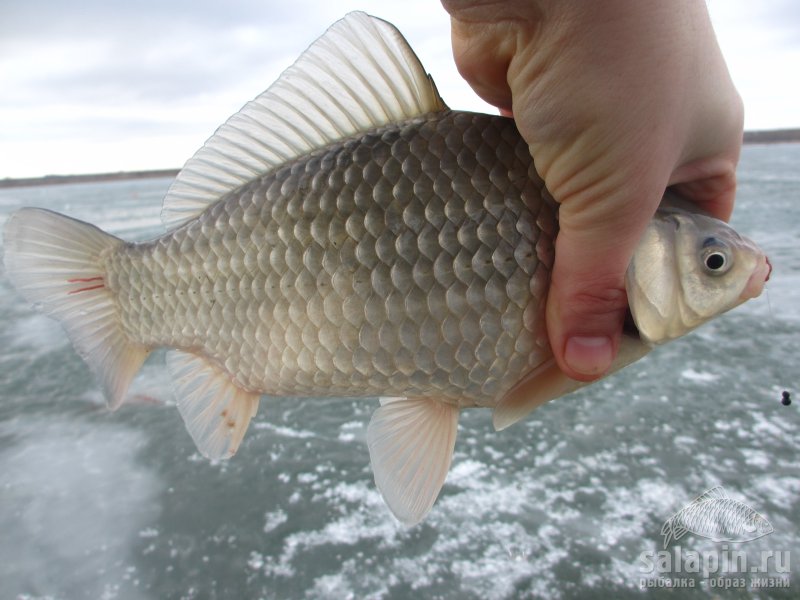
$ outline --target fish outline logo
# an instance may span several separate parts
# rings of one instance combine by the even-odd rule
[[[661,533],[664,537],[663,548],[666,549],[671,541],[676,541],[688,533],[707,538],[715,542],[727,542],[738,543],[752,541],[771,534],[774,530],[770,522],[753,508],[730,497],[722,486],[718,485],[706,491],[669,518],[662,527]]]

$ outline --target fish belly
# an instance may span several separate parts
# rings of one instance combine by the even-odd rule
[[[204,356],[228,372],[240,387],[273,395],[322,396],[432,396],[463,406],[489,406],[528,372],[550,357],[543,312],[554,254],[553,243],[557,228],[557,209],[534,169],[527,146],[510,119],[469,113],[447,112],[395,124],[323,149],[281,167],[235,190],[189,223],[150,243],[123,245],[107,257],[108,285],[115,295],[124,331],[131,339],[150,347],[174,347]]]

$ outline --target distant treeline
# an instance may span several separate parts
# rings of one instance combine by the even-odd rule
[[[97,182],[165,177],[175,177],[180,169],[166,169],[161,170],[73,175],[49,175],[42,177],[11,179],[13,178],[0,179],[0,188],[76,183]],[[800,143],[800,129],[781,129],[779,130],[766,130],[744,131],[744,144]]]
[[[166,177],[176,177],[179,169],[166,169],[164,170],[155,170],[128,172],[105,173],[72,175],[49,175],[41,177],[27,178],[12,178],[0,179],[0,188],[27,186],[54,185],[61,184],[114,181],[136,179],[142,179]]]
[[[745,131],[744,136],[744,144],[790,143],[800,142],[800,129],[781,129],[779,130],[763,130]]]

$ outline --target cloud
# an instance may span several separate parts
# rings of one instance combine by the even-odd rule
[[[92,0],[80,3],[80,10],[71,2],[34,0],[16,4],[4,11],[0,32],[0,53],[5,56],[2,69],[13,74],[19,84],[11,95],[0,98],[3,105],[18,101],[46,100],[56,90],[62,100],[90,101],[98,95],[108,100],[129,101],[162,101],[190,99],[249,80],[264,82],[264,75],[275,76],[334,21],[346,12],[348,1],[334,5],[306,0],[292,3],[243,1],[222,4],[212,0],[165,2],[150,0],[135,3]],[[439,38],[449,52],[445,13],[435,2],[426,1],[428,12],[440,12]]]
[[[38,175],[54,172],[116,170],[180,166],[227,117],[268,86],[326,27],[350,10],[362,9],[396,23],[432,74],[445,100],[455,108],[490,111],[458,76],[450,52],[448,16],[436,0],[411,0],[389,3],[376,0],[344,0],[339,2],[254,0],[139,1],[101,0],[30,0],[5,4],[0,22],[0,127],[0,177]],[[744,0],[712,0],[710,7],[722,47],[747,106],[748,128],[800,125],[794,100],[800,93],[796,64],[800,64],[800,7],[795,0],[767,0],[755,4]]]
[[[4,95],[2,104],[23,100],[36,102],[53,100],[54,91],[62,101],[95,101],[98,96],[108,101],[162,101],[186,99],[228,86],[233,82],[255,76],[272,62],[286,58],[281,51],[290,39],[297,39],[296,21],[277,19],[274,14],[260,19],[239,14],[235,20],[217,4],[212,10],[203,10],[202,2],[184,14],[176,11],[183,3],[165,3],[160,7],[152,3],[108,3],[121,6],[119,12],[109,10],[105,4],[89,2],[79,14],[64,10],[65,5],[55,3],[37,28],[27,29],[33,4],[46,4],[40,1],[33,3],[19,3],[0,29],[0,47],[6,57],[2,69],[14,73],[19,84],[10,98]],[[314,38],[314,30],[308,30],[305,36],[308,43]]]
[[[800,48],[800,5],[794,0],[763,0],[759,2],[752,2],[721,0],[714,0],[708,4],[718,35],[721,33],[733,41],[735,37],[741,46],[749,46],[749,42],[755,35],[764,46],[780,51],[789,48]]]
[[[745,103],[745,127],[751,129],[764,129],[800,126],[800,113],[797,109],[796,99],[800,92],[800,6],[795,0],[766,0],[755,2],[717,0],[708,4],[719,42],[735,83]]]
[[[456,73],[450,55],[448,17],[438,3],[426,0],[387,4],[375,0],[328,3],[311,0],[287,2],[241,0],[225,3],[209,0],[164,2],[145,0],[141,2],[32,0],[5,6],[0,27],[0,79],[5,85],[0,100],[0,120],[5,134],[0,142],[0,177],[37,175],[53,172],[115,170],[180,166],[223,121],[271,83],[326,27],[349,11],[359,7],[397,22],[426,61],[442,62],[446,65],[437,81],[446,88],[454,81],[457,97],[474,97]],[[148,137],[160,147],[146,152]],[[472,108],[484,106],[472,99]]]

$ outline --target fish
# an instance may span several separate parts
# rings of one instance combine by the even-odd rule
[[[770,522],[763,516],[747,505],[729,497],[723,486],[715,486],[705,492],[672,516],[663,525],[661,533],[664,537],[663,546],[665,550],[673,539],[677,541],[687,533],[692,533],[699,536],[709,538],[715,542],[731,542],[735,543],[751,541],[772,533],[774,529]]]
[[[430,513],[452,461],[460,410],[477,406],[492,409],[495,429],[504,429],[525,417],[538,406],[583,386],[558,370],[547,338],[544,309],[554,258],[559,213],[512,118],[451,110],[401,33],[386,21],[356,11],[331,26],[268,89],[227,120],[186,163],[165,195],[162,214],[167,233],[148,242],[130,243],[70,217],[39,208],[23,208],[9,216],[4,228],[4,263],[8,279],[34,307],[61,322],[78,353],[101,382],[110,410],[122,405],[131,380],[154,348],[165,348],[178,410],[200,453],[213,460],[235,455],[264,395],[324,398],[349,397],[380,399],[367,427],[367,444],[376,484],[393,515],[404,524],[414,525]],[[667,192],[626,273],[631,319],[612,372],[642,357],[654,346],[681,335],[760,292],[771,268],[758,246],[719,220],[680,207],[681,199]]]

